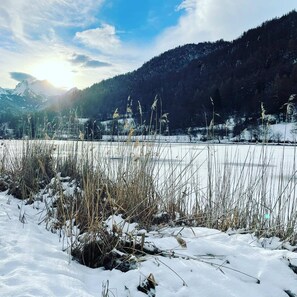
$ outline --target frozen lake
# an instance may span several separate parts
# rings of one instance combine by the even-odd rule
[[[54,157],[66,157],[70,155],[77,155],[79,159],[87,160],[94,167],[104,171],[108,177],[114,179],[121,175],[126,175],[143,168],[152,179],[159,194],[165,200],[175,202],[179,201],[188,212],[212,209],[212,215],[217,219],[231,212],[234,218],[234,212],[244,213],[249,226],[259,223],[271,226],[285,222],[289,222],[295,229],[296,214],[295,210],[297,201],[296,185],[297,181],[296,170],[296,146],[225,144],[189,144],[125,142],[121,143],[113,142],[83,142],[61,141],[46,141],[50,145],[54,145]],[[16,155],[20,155],[27,142],[21,141],[3,141],[1,145],[2,163],[13,163]]]

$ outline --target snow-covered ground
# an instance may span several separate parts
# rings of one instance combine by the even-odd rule
[[[145,241],[155,245],[169,256],[146,256],[137,263],[137,268],[124,273],[118,270],[106,271],[101,268],[93,269],[81,265],[70,259],[69,255],[63,249],[63,238],[46,230],[42,222],[44,205],[40,202],[33,205],[25,205],[20,201],[1,192],[0,197],[0,295],[5,297],[54,296],[102,296],[103,287],[109,290],[109,296],[123,297],[128,296],[139,297],[147,295],[137,290],[137,285],[152,273],[157,284],[155,296],[165,297],[169,296],[240,297],[285,297],[289,296],[284,290],[297,295],[297,276],[289,267],[289,260],[292,265],[297,265],[297,254],[288,250],[280,249],[282,245],[277,239],[258,240],[250,234],[229,234],[205,228],[164,228],[147,234]]]
[[[214,125],[215,133],[213,140],[209,139],[207,142],[207,131],[208,127],[197,127],[188,129],[188,133],[175,135],[144,135],[128,136],[129,128],[124,135],[103,135],[103,141],[126,141],[127,139],[135,141],[137,140],[144,141],[157,141],[165,143],[218,143],[223,143],[228,144],[236,142],[258,142],[281,143],[285,142],[290,144],[296,143],[297,137],[297,127],[295,122],[286,122],[253,126],[243,129],[239,135],[233,135],[233,131],[235,124],[234,119],[231,119],[225,124]],[[110,121],[102,122],[105,128]],[[215,135],[220,131],[220,137]],[[208,131],[209,135],[213,135],[211,131]]]
[[[297,295],[297,276],[288,265],[297,266],[297,255],[288,244],[280,242],[277,238],[267,239],[258,239],[251,234],[225,233],[213,229],[180,227],[160,229],[146,233],[145,241],[161,250],[163,255],[148,255],[138,259],[136,269],[124,273],[118,270],[107,271],[102,268],[93,269],[83,266],[72,260],[65,250],[66,242],[65,238],[46,230],[44,219],[45,203],[36,201],[31,206],[4,193],[0,193],[0,296],[9,297],[50,296],[88,296],[145,297],[145,294],[136,289],[151,273],[157,283],[155,297],[182,296],[225,297],[284,297]],[[295,147],[235,145],[225,145],[169,144],[161,148],[157,146],[152,157],[160,166],[156,166],[166,180],[166,168],[178,167],[177,176],[192,161],[194,168],[190,174],[199,175],[199,180],[202,190],[206,184],[209,157],[216,163],[217,169],[230,166],[232,179],[241,177],[237,172],[254,170],[250,175],[261,173],[261,163],[265,158],[266,170],[269,175],[269,193],[273,193],[279,174],[282,174],[282,180],[291,179],[291,173],[296,174],[295,163],[296,151]],[[78,143],[84,147],[77,149],[85,154],[93,152],[96,159],[99,155],[113,162],[125,157],[127,152],[132,159],[141,157],[141,145],[130,144],[133,148],[128,147],[126,151],[116,143]],[[0,148],[4,158],[13,160],[14,152],[20,152],[23,146],[22,142],[4,141]],[[55,142],[56,151],[67,154],[67,142]],[[137,231],[132,225],[127,231],[134,236]],[[108,291],[110,295],[103,295],[101,291]],[[282,249],[283,245],[290,249]],[[73,149],[73,144],[68,146]]]

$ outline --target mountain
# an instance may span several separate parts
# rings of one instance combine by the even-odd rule
[[[174,50],[170,50],[152,59],[144,64],[141,68],[136,71],[137,75],[142,77],[142,79],[147,80],[159,75],[174,72],[178,72],[185,68],[191,61],[202,58],[217,50],[222,48],[229,43],[221,40],[214,43],[207,42],[203,43],[195,44],[188,44],[184,46],[175,48]]]
[[[55,87],[45,80],[28,79],[22,81],[16,85],[15,89],[12,90],[0,88],[0,104],[1,114],[9,112],[15,114],[22,112],[30,112],[42,109],[49,105],[51,101],[66,93],[65,90],[61,89]]]
[[[46,80],[29,79],[23,81],[18,84],[12,92],[13,95],[37,97],[42,97],[45,99],[55,96],[61,95],[66,92],[65,91],[64,89],[57,88],[52,85]]]
[[[0,87],[0,95],[8,95],[9,93],[9,91]]]
[[[77,109],[83,117],[90,117],[102,120],[111,118],[116,108],[121,115],[126,114],[127,104],[132,108],[135,118],[150,119],[152,104],[157,95],[159,117],[163,113],[169,113],[170,127],[175,129],[206,124],[216,114],[221,114],[214,120],[223,122],[231,115],[254,117],[260,117],[262,103],[267,113],[279,114],[283,105],[287,102],[291,94],[297,93],[297,12],[293,11],[280,18],[265,22],[261,26],[243,33],[239,38],[231,42],[219,41],[185,45],[166,52],[154,58],[135,71],[100,82],[86,89],[64,97],[64,103],[67,109],[71,106]],[[142,108],[142,115],[138,110],[138,103]]]

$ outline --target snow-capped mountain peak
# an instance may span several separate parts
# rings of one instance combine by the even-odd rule
[[[16,88],[14,89],[12,93],[13,95],[24,96],[36,97],[40,96],[44,98],[48,98],[53,96],[57,96],[62,94],[65,93],[65,90],[58,88],[55,87],[47,81],[46,80],[28,79],[17,84]]]
[[[13,95],[24,96],[26,96],[28,92],[29,88],[29,84],[27,80],[25,80],[21,82],[17,84],[17,85],[13,91],[12,92]]]
[[[8,89],[0,88],[0,110],[3,112],[8,111],[12,111],[15,113],[19,111],[30,111],[39,110],[44,108],[55,102],[60,100],[67,92],[66,90],[59,88],[54,87],[52,84],[45,80],[38,80],[34,78],[29,78],[18,83],[14,89]]]

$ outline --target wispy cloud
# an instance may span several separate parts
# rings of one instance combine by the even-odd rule
[[[87,61],[83,66],[84,67],[95,68],[108,67],[112,65],[109,63],[99,61],[95,60],[89,60],[91,61]]]
[[[180,5],[177,6],[176,10],[180,10],[185,9],[189,11],[193,10],[197,7],[198,3],[198,1],[196,0],[183,0]]]
[[[73,66],[73,70],[78,80],[74,83],[79,87],[83,87],[99,80],[101,78],[88,71],[83,72],[83,69],[92,69],[96,70],[99,66],[108,66],[95,57],[95,59],[87,58],[85,62],[80,67],[68,60],[74,51],[79,53],[80,49],[73,41],[76,32],[83,30],[94,23],[98,23],[97,14],[105,0],[28,0],[1,0],[0,5],[0,62],[1,66],[0,81],[1,86],[8,87],[14,87],[15,79],[9,72],[34,73],[34,69],[45,61],[57,60],[66,61]],[[78,73],[79,68],[81,73]]]
[[[71,58],[69,60],[72,64],[77,65],[81,66],[79,67],[94,68],[107,67],[112,66],[112,64],[105,62],[97,60],[91,59],[89,56],[81,54],[73,54]]]
[[[26,42],[31,39],[38,39],[43,35],[45,31],[51,30],[58,27],[71,27],[82,28],[96,21],[95,12],[97,11],[105,0],[78,0],[74,1],[70,0],[1,0],[0,25],[0,29],[5,29],[10,30],[15,39],[22,42]]]
[[[24,80],[33,79],[35,79],[35,77],[29,74],[21,72],[10,72],[10,74],[11,78],[15,80],[20,82]]]
[[[90,60],[90,58],[88,56],[80,54],[73,54],[73,55],[69,60],[74,64],[83,64]]]
[[[81,32],[77,32],[75,35],[75,39],[77,40],[86,46],[90,48],[96,49],[102,52],[108,52],[118,50],[121,44],[121,42],[118,36],[117,36],[115,27],[105,23],[100,27],[93,29],[86,30]]]

